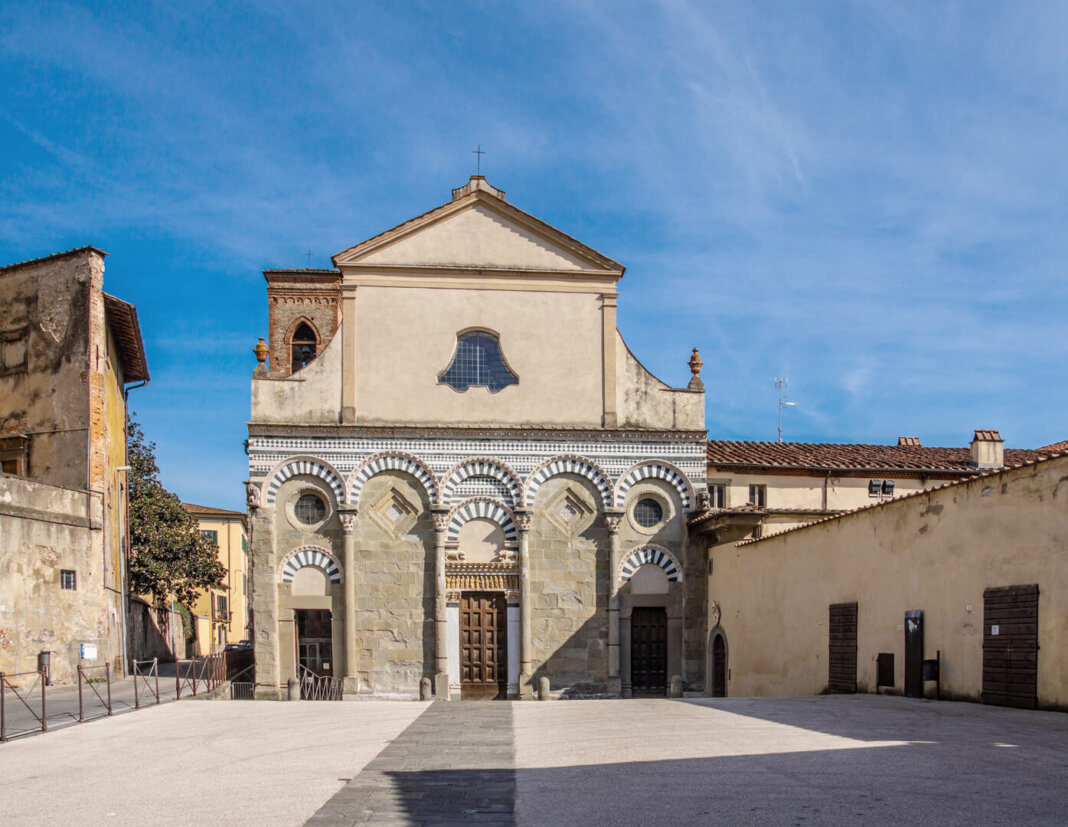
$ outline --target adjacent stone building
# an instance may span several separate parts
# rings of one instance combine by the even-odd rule
[[[36,670],[39,651],[51,651],[52,677],[58,681],[72,681],[77,666],[110,663],[121,672],[125,653],[123,612],[126,508],[126,392],[132,383],[147,383],[149,375],[135,307],[103,292],[104,254],[92,246],[0,268],[0,613],[0,671],[8,673]]]
[[[662,692],[674,674],[699,689],[705,677],[705,547],[691,542],[687,520],[705,494],[704,392],[695,351],[688,387],[671,387],[650,374],[628,349],[616,327],[616,303],[623,266],[513,206],[481,176],[473,176],[446,204],[335,255],[336,270],[268,270],[269,343],[258,346],[248,444],[255,645],[259,697],[280,697],[289,678],[308,672],[343,677],[348,693],[410,696],[429,678],[438,697],[529,697],[541,676],[564,694],[624,696],[643,691]]]

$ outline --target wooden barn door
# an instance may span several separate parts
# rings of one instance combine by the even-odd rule
[[[631,621],[631,666],[632,688],[635,693],[666,694],[667,682],[667,633],[666,610],[662,608],[637,607],[633,609]]]
[[[1038,603],[1038,584],[985,589],[984,594],[984,616],[982,698],[983,703],[1034,709],[1037,705]]]
[[[831,692],[855,693],[857,686],[857,627],[858,605],[854,602],[829,605],[829,674],[828,687]]]
[[[461,698],[479,700],[505,699],[507,695],[506,616],[506,602],[503,594],[484,592],[468,592],[461,595],[460,615],[461,619]]]

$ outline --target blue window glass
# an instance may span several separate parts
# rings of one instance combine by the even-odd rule
[[[456,352],[450,365],[439,377],[439,382],[447,384],[458,391],[463,392],[474,386],[486,387],[492,394],[510,385],[518,384],[518,379],[505,363],[498,339],[494,334],[483,331],[471,331],[458,335]]]

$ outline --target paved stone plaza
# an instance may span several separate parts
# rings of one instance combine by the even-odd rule
[[[6,821],[13,824],[112,823],[334,825],[359,823],[438,824],[446,823],[587,825],[610,824],[819,824],[861,819],[871,822],[1064,824],[1068,809],[1068,715],[861,695],[784,699],[666,700],[450,703],[374,702],[319,703],[185,702],[157,707],[0,745],[0,796]]]

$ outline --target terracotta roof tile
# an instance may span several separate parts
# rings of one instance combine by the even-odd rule
[[[903,500],[907,500],[927,495],[938,490],[965,485],[980,479],[996,476],[1018,469],[1057,459],[1068,457],[1068,451],[1041,454],[1037,452],[1026,452],[1036,454],[1035,458],[1010,464],[1002,468],[984,469],[970,476],[913,492],[890,499],[820,518],[788,528],[765,537],[743,540],[735,544],[737,547],[751,545],[809,528],[813,526],[849,517],[855,514],[888,507]]]
[[[40,257],[6,265],[0,267],[0,272],[27,265],[36,264],[55,259],[89,251],[94,252],[102,256],[107,256],[107,253],[91,245],[81,247]]]
[[[713,440],[708,442],[706,456],[709,464],[720,467],[731,466],[763,468],[800,468],[826,470],[866,470],[939,471],[975,474],[977,469],[971,465],[970,448],[926,447],[918,445],[891,445],[812,443],[790,443]],[[1042,455],[1040,451],[1013,449],[1006,449],[1004,453],[1006,466],[1037,459]]]
[[[228,516],[246,518],[245,512],[235,511],[206,506],[198,505],[182,502],[182,507],[188,512],[192,514]]]

